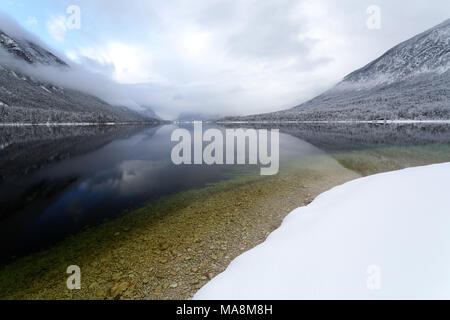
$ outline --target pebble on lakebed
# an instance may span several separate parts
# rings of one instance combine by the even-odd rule
[[[0,298],[9,299],[191,299],[196,292],[216,275],[224,271],[232,259],[260,243],[281,224],[283,218],[294,209],[302,205],[309,195],[315,196],[334,186],[358,177],[352,172],[343,168],[340,172],[297,171],[268,178],[259,178],[234,184],[222,183],[197,190],[188,191],[159,200],[124,216],[83,232],[44,252],[18,260],[0,271],[0,281],[6,289],[1,291]],[[82,273],[82,290],[69,291],[66,287],[66,267],[73,264],[80,265]],[[305,190],[304,183],[311,187]]]

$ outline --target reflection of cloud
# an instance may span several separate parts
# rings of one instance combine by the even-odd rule
[[[130,196],[142,193],[147,187],[157,181],[157,175],[162,171],[160,170],[168,165],[166,163],[158,161],[152,161],[135,160],[131,161],[125,161],[119,164],[113,172],[103,172],[95,177],[84,182],[81,186],[82,189],[88,190],[101,193],[114,193],[123,196]]]

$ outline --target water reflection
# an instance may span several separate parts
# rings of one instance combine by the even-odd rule
[[[80,128],[48,128],[44,127],[2,128],[5,147],[0,153],[1,172],[2,178],[0,186],[0,236],[2,253],[0,257],[4,259],[16,254],[21,255],[42,248],[75,232],[88,225],[93,225],[120,214],[123,210],[137,207],[150,200],[181,191],[204,186],[209,183],[232,178],[237,175],[255,175],[259,168],[246,166],[175,166],[171,160],[171,134],[176,126],[167,125],[158,127],[145,128],[141,127],[86,127],[86,133]],[[41,140],[36,136],[41,133]]]
[[[157,127],[134,127],[122,126],[100,127],[38,127],[0,128],[0,236],[1,261],[5,262],[14,255],[21,255],[35,251],[62,239],[88,225],[92,225],[113,217],[128,209],[140,206],[147,201],[184,190],[201,187],[209,183],[244,175],[259,175],[259,166],[209,166],[205,165],[177,166],[172,164],[170,157],[172,146],[170,136],[176,126],[166,125]],[[293,162],[300,163],[309,157],[327,152],[332,155],[336,153],[385,147],[422,146],[438,146],[439,151],[450,145],[450,125],[325,125],[280,125],[280,147],[281,165]],[[432,155],[422,161],[429,163],[436,161],[450,161],[450,153],[447,149],[436,158]],[[274,129],[274,125],[255,127]],[[186,125],[187,130],[192,130],[192,125]],[[339,161],[344,164],[343,158],[335,157]]]

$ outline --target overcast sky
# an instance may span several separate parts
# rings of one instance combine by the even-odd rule
[[[292,107],[311,98],[334,85],[347,74],[376,58],[396,44],[450,18],[450,0],[423,1],[361,0],[124,0],[13,0],[1,0],[0,9],[16,19],[21,25],[70,59],[127,86],[138,104],[151,106],[163,117],[172,118],[182,111],[204,112],[223,115],[260,113]],[[78,5],[81,10],[81,26],[80,30],[67,28],[67,8],[71,5]],[[377,5],[381,10],[381,29],[369,29],[367,7]]]

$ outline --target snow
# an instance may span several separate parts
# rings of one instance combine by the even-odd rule
[[[59,127],[63,127],[67,126],[68,127],[72,126],[76,127],[89,126],[96,126],[100,125],[105,126],[128,125],[131,123],[121,122],[107,122],[103,123],[99,122],[58,122],[36,123],[24,123],[16,122],[14,123],[0,123],[0,127],[29,127],[38,126]]]
[[[360,82],[367,83],[378,79],[386,83],[398,81],[412,76],[416,76],[422,73],[431,73],[429,72],[443,73],[450,69],[450,24],[443,23],[400,44],[390,50],[381,57],[368,65],[346,77],[345,82]]]
[[[40,88],[41,88],[45,91],[51,94],[53,93],[44,86],[40,86]]]
[[[0,150],[3,150],[7,148],[10,144],[6,143],[7,144],[1,144],[0,142]]]
[[[271,122],[298,120],[304,121],[341,120],[433,120],[450,119],[450,22],[446,22],[422,33],[396,46],[374,61],[350,74],[334,87],[320,95],[302,104],[288,110],[256,115],[251,115],[240,117],[229,117],[225,120],[273,121]]]
[[[11,46],[16,44],[14,40],[13,40],[9,37],[3,34],[0,35],[6,45],[10,45]]]
[[[450,120],[446,120],[444,119],[440,120],[436,119],[437,120],[369,120],[365,121],[363,120],[341,121],[336,120],[332,121],[298,121],[293,120],[291,121],[287,120],[273,121],[225,121],[227,120],[220,121],[216,121],[216,123],[221,124],[271,124],[275,123],[280,124],[450,124]]]
[[[409,169],[355,180],[321,195],[309,206],[297,209],[286,218],[281,227],[262,244],[234,260],[225,272],[219,275],[197,293],[195,299],[398,299],[450,299],[450,163]]]

